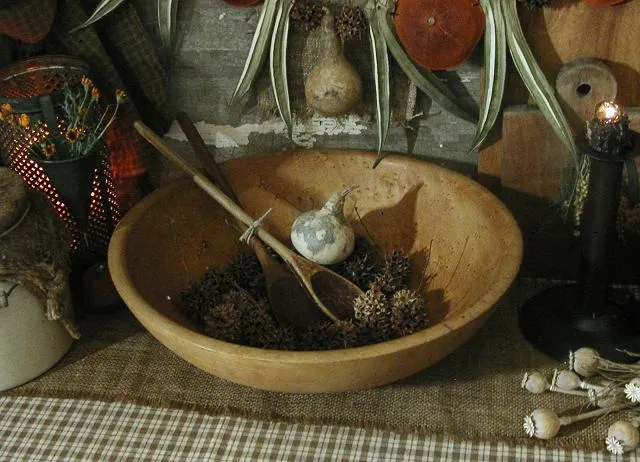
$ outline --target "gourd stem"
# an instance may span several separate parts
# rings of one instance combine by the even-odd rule
[[[321,60],[339,59],[342,55],[342,44],[334,29],[334,17],[326,7],[325,10],[325,14],[322,19],[321,25],[322,31],[322,39]]]

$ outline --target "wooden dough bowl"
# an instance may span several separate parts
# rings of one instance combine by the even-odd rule
[[[161,187],[135,206],[123,219],[113,234],[107,259],[116,288],[134,315],[160,342],[188,362],[219,377],[248,386],[283,392],[334,392],[367,388],[389,383],[416,373],[440,360],[466,342],[485,322],[494,306],[515,279],[522,257],[522,237],[515,221],[504,205],[485,189],[465,176],[416,159],[390,155],[375,169],[371,169],[375,153],[351,151],[303,151],[239,158],[220,165],[248,214],[257,217],[273,206],[264,227],[287,244],[291,224],[299,212],[320,206],[331,193],[353,183],[359,186],[348,198],[345,212],[361,235],[367,230],[377,245],[385,249],[402,249],[411,255],[416,287],[421,287],[427,297],[432,323],[428,328],[403,338],[367,346],[340,350],[299,352],[266,350],[227,343],[206,336],[177,310],[170,299],[199,278],[208,266],[224,265],[238,252],[237,232],[229,226],[230,216],[190,180],[177,180]],[[431,257],[425,272],[425,255],[431,248]],[[427,274],[432,279],[425,284]]]

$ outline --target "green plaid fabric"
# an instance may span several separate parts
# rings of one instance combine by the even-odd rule
[[[222,416],[210,416],[186,410],[160,409],[118,402],[112,403],[86,400],[3,397],[0,402],[0,460],[7,461],[202,461],[368,461],[504,461],[600,462],[621,460],[632,462],[640,460],[636,452],[620,458],[606,453],[517,446],[501,443],[458,441],[438,436],[422,436],[384,431],[327,425],[288,424]]]
[[[562,412],[578,408],[585,402],[579,397],[550,393],[534,395],[521,389],[520,385],[524,371],[538,370],[549,373],[561,365],[537,352],[517,332],[517,307],[549,282],[520,280],[501,303],[482,330],[466,344],[440,362],[408,378],[389,385],[366,390],[328,394],[294,394],[270,392],[238,385],[221,379],[194,367],[166,349],[139,325],[126,309],[99,315],[77,310],[82,337],[56,366],[31,382],[0,394],[9,403],[31,403],[27,401],[12,401],[19,397],[56,398],[121,403],[164,409],[171,413],[181,410],[194,411],[207,415],[247,418],[262,422],[278,422],[368,429],[366,435],[378,435],[373,430],[393,432],[427,440],[429,435],[439,435],[474,442],[473,448],[483,442],[495,450],[500,442],[508,442],[511,446],[545,448],[549,454],[555,449],[569,451],[575,449],[587,452],[603,450],[607,428],[614,421],[629,416],[621,413],[564,428],[558,436],[550,440],[535,440],[525,436],[522,418],[537,407],[547,408]],[[11,429],[10,423],[0,423]],[[0,408],[0,421],[4,415]]]

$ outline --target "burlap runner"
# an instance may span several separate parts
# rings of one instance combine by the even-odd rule
[[[193,409],[204,413],[227,414],[292,422],[336,424],[449,436],[455,439],[541,445],[568,449],[603,450],[607,427],[617,416],[609,416],[588,424],[564,427],[557,438],[546,442],[525,438],[523,430],[523,417],[537,407],[546,407],[559,412],[580,407],[581,398],[552,394],[532,395],[519,388],[523,372],[535,369],[548,372],[561,365],[534,350],[520,335],[517,328],[517,308],[541,287],[540,283],[520,280],[500,304],[486,325],[470,342],[437,364],[405,380],[375,389],[338,394],[300,395],[267,392],[233,384],[205,373],[178,358],[149,335],[132,317],[127,310],[109,314],[85,316],[81,321],[83,337],[56,367],[33,382],[0,395],[26,395],[123,401],[155,406]]]

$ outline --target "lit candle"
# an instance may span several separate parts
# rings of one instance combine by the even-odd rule
[[[608,101],[604,101],[597,106],[595,112],[596,117],[603,123],[619,123],[621,116],[623,112],[622,108],[618,104]]]
[[[594,118],[587,122],[587,140],[590,147],[600,155],[617,158],[627,153],[631,147],[631,142],[628,117],[621,106],[611,101],[604,101],[596,106]]]

